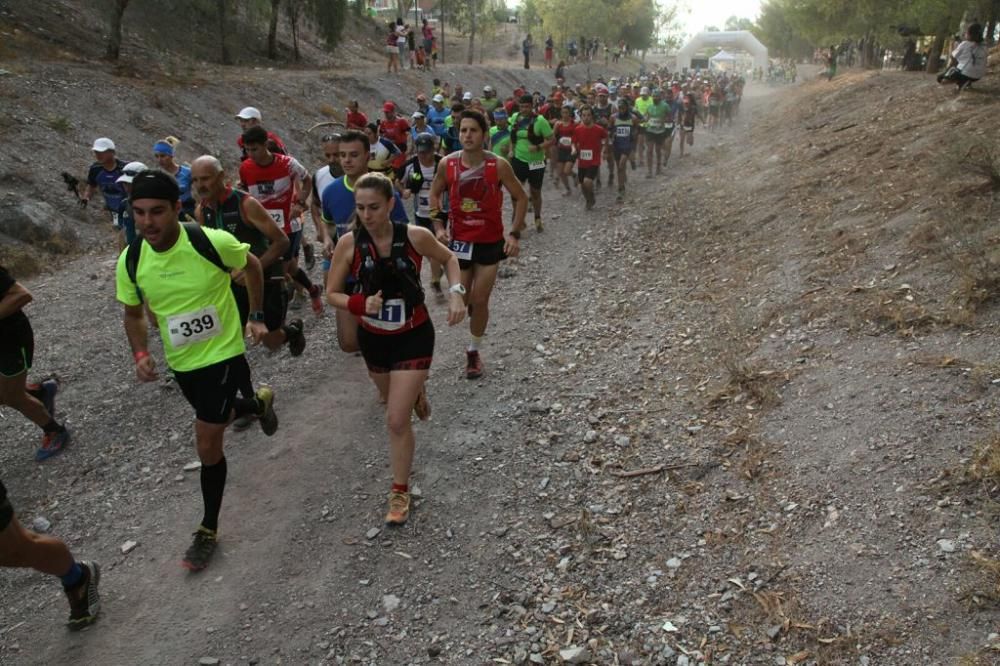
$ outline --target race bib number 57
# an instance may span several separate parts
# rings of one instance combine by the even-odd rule
[[[216,307],[212,305],[197,311],[167,317],[168,331],[171,344],[174,348],[179,348],[216,337],[222,333],[222,327]]]

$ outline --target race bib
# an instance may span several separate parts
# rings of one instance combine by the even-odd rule
[[[377,317],[365,316],[364,319],[367,324],[377,329],[388,331],[398,330],[404,326],[406,322],[406,314],[405,301],[402,299],[388,299],[383,302],[382,308]]]
[[[417,201],[418,211],[422,216],[426,216],[429,211],[430,206],[429,199],[429,195],[423,194],[419,194]]]
[[[672,123],[666,123],[664,127],[668,130],[673,130],[674,128],[674,123],[670,122]]]
[[[593,159],[593,150],[580,150],[580,159],[584,161],[589,161]]]
[[[112,211],[110,215],[112,226],[116,229],[121,228],[122,224],[121,217],[118,213]]]
[[[461,260],[471,261],[473,252],[474,244],[470,242],[451,240],[450,248],[457,258]]]
[[[664,126],[663,118],[657,117],[650,117],[648,121],[648,126],[651,128],[660,128]]]
[[[686,125],[682,128],[687,132],[693,132],[695,128],[693,125],[688,126]]]
[[[620,125],[616,127],[616,137],[622,138],[626,138],[630,137],[631,131],[631,127],[626,125]]]
[[[543,160],[539,161],[529,163],[529,170],[533,171],[536,170],[545,169],[547,163]]]
[[[193,343],[200,342],[216,337],[223,332],[216,306],[212,305],[197,311],[176,315],[167,318],[167,324],[170,342],[174,348],[180,348]]]
[[[559,140],[559,144],[565,147],[570,147],[572,144],[572,139],[569,137],[561,137]]]
[[[274,210],[268,209],[267,211],[275,223],[279,228],[284,229],[285,223],[285,215],[283,210]]]
[[[290,229],[292,233],[297,232],[302,230],[303,226],[301,217],[297,217],[292,220],[290,225]]]

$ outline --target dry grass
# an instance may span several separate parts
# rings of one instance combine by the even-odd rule
[[[333,105],[326,103],[324,103],[319,106],[319,111],[321,115],[328,118],[337,119],[338,115],[337,109]]]
[[[757,367],[750,361],[733,353],[724,353],[721,360],[727,376],[725,386],[714,394],[710,401],[711,405],[717,407],[727,402],[739,403],[745,401],[751,402],[761,407],[775,407],[781,402],[777,387],[787,380],[787,376],[777,371],[763,370]]]
[[[1000,482],[1000,432],[977,444],[976,450],[966,470],[967,477],[975,481],[994,484]]]
[[[884,290],[874,290],[868,293],[868,297],[861,307],[860,315],[866,320],[883,329],[896,332],[904,336],[912,336],[918,331],[927,329],[938,322],[938,318],[928,311],[926,307],[918,303],[906,300],[904,295]]]
[[[1000,561],[988,557],[974,550],[970,555],[968,562],[972,573],[961,599],[967,603],[971,609],[996,610],[1000,605]]]

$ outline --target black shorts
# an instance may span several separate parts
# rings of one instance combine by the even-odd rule
[[[493,243],[474,243],[471,256],[471,260],[459,259],[460,270],[464,271],[471,269],[474,264],[487,266],[494,265],[507,258],[504,249],[505,241],[502,239]]]
[[[595,180],[599,179],[599,172],[600,166],[596,165],[594,166],[582,167],[578,167],[578,178],[581,183],[586,179]]]
[[[627,149],[617,146],[613,146],[612,152],[615,163],[619,162],[622,157],[627,157],[631,156],[632,150],[631,146]]]
[[[406,332],[395,334],[375,334],[358,325],[358,342],[363,357],[370,372],[374,374],[385,374],[392,371],[413,370],[426,370],[431,367],[435,338],[435,331],[432,323],[429,319],[422,324]]]
[[[5,323],[0,330],[0,375],[7,377],[15,377],[30,370],[33,362],[34,342],[33,331],[27,317],[21,317],[11,323]]]
[[[6,489],[1,480],[0,483],[0,532],[2,532],[12,523],[14,514],[12,506],[8,498]]]
[[[268,331],[278,330],[285,322],[288,306],[288,298],[284,278],[278,279],[265,279],[262,300],[262,307],[265,317],[264,322]],[[242,327],[246,327],[249,314],[249,306],[248,293],[245,287],[233,284],[232,289],[237,305]]]
[[[224,361],[192,371],[174,371],[174,377],[186,399],[194,409],[198,420],[213,424],[227,424],[231,416],[238,389],[244,385],[250,384],[250,369],[244,353]]]
[[[575,162],[576,158],[573,154],[571,148],[558,147],[558,151],[557,160],[560,163]]]
[[[673,131],[672,129],[661,133],[653,133],[647,132],[647,139],[649,143],[662,145],[668,137],[672,135]]]
[[[301,247],[303,231],[301,230],[297,230],[288,235],[289,245],[285,253],[282,258],[284,262],[290,261],[298,256]]]
[[[542,188],[546,169],[545,168],[531,169],[529,164],[518,159],[512,157],[510,163],[517,179],[520,183],[528,182],[531,188],[537,190]]]

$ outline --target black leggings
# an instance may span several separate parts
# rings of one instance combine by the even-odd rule
[[[968,77],[955,67],[951,67],[937,77],[937,81],[942,84],[947,83],[952,83],[957,84],[960,89],[974,82],[980,80]]]

